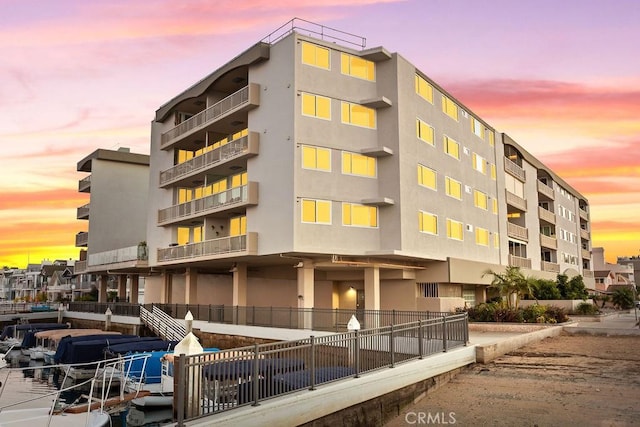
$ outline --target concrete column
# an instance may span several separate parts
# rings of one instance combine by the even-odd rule
[[[107,302],[107,286],[108,276],[103,274],[99,275],[98,282],[98,302]]]
[[[380,274],[378,266],[366,267],[364,272],[365,302],[365,310],[380,310]],[[370,316],[373,318],[365,320],[366,328],[374,328],[379,326],[379,320],[378,316]]]
[[[245,263],[239,263],[231,270],[233,273],[233,295],[232,304],[235,306],[240,306],[245,307],[247,304],[247,267]]]
[[[197,285],[198,273],[197,269],[191,268],[187,268],[185,278],[185,304],[198,304],[197,293]]]
[[[165,271],[163,274],[163,285],[161,291],[161,303],[167,304],[171,303],[172,291],[172,273],[169,271]]]
[[[129,302],[133,304],[138,304],[139,281],[139,275],[135,274],[131,276],[130,296],[130,300]]]
[[[118,301],[126,301],[127,276],[125,275],[119,275],[117,276],[118,284],[118,289],[117,293]]]
[[[314,292],[315,288],[314,283],[314,266],[312,260],[304,260],[301,266],[297,267],[297,279],[298,301],[298,308],[301,309],[301,321],[304,329],[312,329],[313,323],[313,315],[312,310],[314,306]]]

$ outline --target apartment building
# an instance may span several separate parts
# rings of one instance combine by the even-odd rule
[[[482,274],[488,269],[498,270],[516,264],[535,277],[554,278],[559,273],[591,279],[588,200],[509,137],[494,128],[402,56],[380,47],[366,49],[364,39],[294,20],[291,27],[260,41],[157,109],[151,132],[148,230],[150,276],[146,280],[146,301],[253,306],[382,309],[447,311],[485,301],[489,278]],[[301,31],[297,24],[311,26]]]
[[[73,294],[78,296],[88,291],[83,285],[96,283],[99,290],[99,301],[106,301],[108,288],[113,290],[121,301],[128,299],[132,302],[137,302],[141,278],[148,274],[146,237],[147,203],[149,179],[149,156],[130,152],[129,148],[121,148],[117,150],[98,149],[77,163],[77,171],[89,173],[79,181],[78,192],[89,193],[89,203],[77,208],[77,220],[88,221],[87,231],[79,232],[76,236],[76,247],[83,248],[80,253],[80,260],[75,262],[74,273],[78,278],[79,289],[73,289]]]

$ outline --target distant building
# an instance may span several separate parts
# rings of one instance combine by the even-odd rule
[[[594,247],[592,251],[595,274],[595,290],[601,292],[610,292],[616,288],[625,287],[635,287],[635,281],[634,270],[632,263],[624,264],[619,262],[616,264],[609,263],[605,261],[604,252],[604,248],[600,247]]]
[[[502,134],[403,57],[382,47],[364,49],[364,39],[338,32],[339,37],[309,37],[304,29],[277,35],[257,43],[160,107],[152,123],[147,233],[150,273],[145,291],[146,302],[315,308],[384,309],[445,311],[485,301],[489,278],[482,275],[487,268],[500,270],[509,265],[521,267],[527,275],[552,279],[559,273],[584,276],[587,286],[594,289],[588,200],[506,134]],[[113,238],[125,231],[115,223],[102,231]]]
[[[74,297],[89,291],[92,284],[99,289],[99,301],[106,301],[108,288],[112,288],[122,302],[129,297],[132,302],[137,302],[141,274],[147,274],[148,270],[146,241],[147,201],[149,182],[149,156],[130,152],[126,147],[116,151],[112,150],[98,149],[77,163],[77,171],[91,173],[79,181],[79,192],[90,193],[90,203],[77,208],[77,220],[89,220],[88,232],[81,232],[76,235],[76,247],[84,248],[80,255],[80,260],[75,262],[74,274],[78,276],[78,289],[73,289]]]

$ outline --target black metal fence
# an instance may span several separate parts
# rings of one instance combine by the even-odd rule
[[[251,404],[256,405],[260,401],[306,389],[311,390],[325,383],[357,377],[363,373],[382,369],[465,345],[468,341],[468,319],[466,313],[362,330],[292,341],[265,344],[190,356],[180,355],[174,360],[175,390],[175,407],[179,426],[185,421]]]

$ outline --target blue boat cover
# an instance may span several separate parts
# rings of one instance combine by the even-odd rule
[[[119,354],[130,354],[139,352],[166,351],[172,350],[179,341],[168,341],[157,338],[154,340],[138,341],[112,345],[109,347],[108,351],[115,356]]]
[[[142,338],[138,336],[127,337],[117,336],[114,338],[106,338],[102,337],[97,339],[87,341],[73,342],[69,347],[65,356],[62,358],[61,363],[87,363],[99,361],[105,359],[105,351],[112,345],[140,341],[159,340],[155,337],[146,337]]]
[[[311,375],[309,370],[301,370],[299,371],[282,373],[274,376],[273,381],[275,388],[284,391],[292,391],[310,387],[310,383]],[[315,374],[315,385],[356,375],[353,368],[341,366],[335,366],[333,367],[319,367],[314,370]]]
[[[9,325],[4,327],[2,333],[0,336],[0,340],[14,337],[14,333],[17,331],[39,331],[59,329],[65,329],[69,328],[69,324],[53,323],[32,323],[34,324],[29,324]]]
[[[250,359],[231,361],[222,360],[205,366],[203,371],[204,376],[210,380],[247,379],[253,375],[256,368],[255,363],[257,362],[258,375],[270,378],[276,374],[304,369],[304,360],[298,359],[275,358],[273,359]]]
[[[68,336],[64,337],[59,341],[54,358],[54,363],[73,363],[71,362],[63,362],[63,360],[70,360],[70,356],[68,354],[72,344],[76,342],[87,341],[99,339],[104,338],[102,339],[112,338],[110,339],[121,338],[134,338],[138,335],[105,334],[99,335],[72,336]]]

